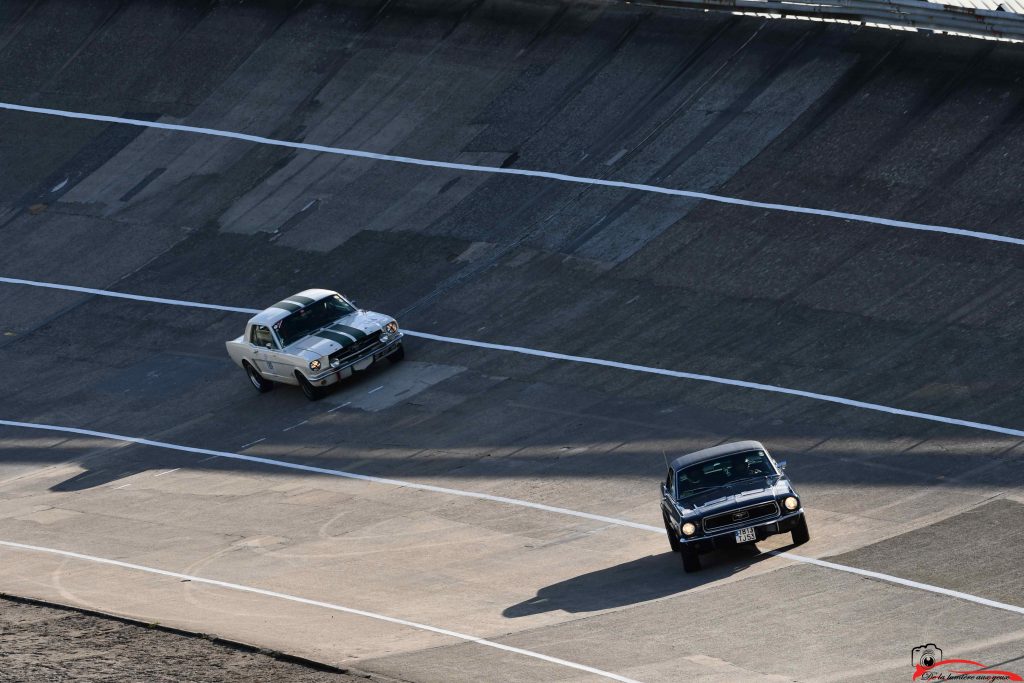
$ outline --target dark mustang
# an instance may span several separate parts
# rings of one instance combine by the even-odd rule
[[[701,569],[699,555],[721,547],[764,540],[772,535],[790,532],[794,544],[800,545],[809,541],[809,531],[799,498],[783,471],[786,462],[776,463],[762,444],[756,441],[744,441],[715,447],[678,457],[670,463],[665,481],[661,484],[663,517],[670,545],[674,551],[680,552],[685,571],[692,572]]]

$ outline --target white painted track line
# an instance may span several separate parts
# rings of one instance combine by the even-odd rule
[[[367,475],[242,454],[181,445],[124,435],[78,428],[0,419],[0,426],[41,430],[89,436],[220,458],[250,462],[269,466],[406,488],[421,490],[448,495],[473,498],[535,509],[546,512],[572,516],[603,523],[635,528],[647,531],[664,532],[661,528],[620,519],[505,497]]]
[[[52,283],[14,278],[0,277],[0,282],[10,284],[23,285],[67,291],[146,302],[223,311],[248,314],[253,314],[261,312],[257,309],[253,309],[201,303],[197,302],[131,294],[71,285]]]
[[[865,577],[893,583],[912,588],[919,589],[951,597],[1002,610],[1024,615],[1024,607],[1017,606],[987,599],[965,593],[901,578],[881,573],[834,563],[814,558],[775,551],[769,551],[770,554],[804,563],[854,574]]]
[[[226,138],[260,144],[298,149],[307,151],[452,170],[529,177],[594,186],[600,186],[682,197],[768,210],[833,218],[896,228],[947,234],[1023,246],[1024,239],[984,232],[845,212],[742,199],[720,195],[645,184],[579,176],[551,172],[456,163],[369,152],[360,150],[295,142],[217,129],[94,114],[0,102],[0,109],[66,118],[127,125]]]
[[[446,629],[340,605],[259,588],[165,570],[157,568],[63,550],[0,540],[0,546],[19,550],[50,554],[72,559],[113,566],[231,590],[249,593],[341,612],[430,632],[548,662],[624,683],[640,683],[633,679],[585,665]]]
[[[664,528],[615,518],[500,496],[409,482],[293,463],[283,461],[175,444],[147,439],[78,428],[5,420],[0,419],[0,426],[34,429],[90,436],[210,456],[251,462],[272,466],[387,485],[416,489],[442,494],[473,498],[534,509],[546,512],[566,515],[659,534],[665,534]],[[932,585],[795,554],[770,551],[773,555],[793,561],[857,575],[967,601],[981,605],[1024,615],[1024,608]]]
[[[506,352],[656,375],[667,377],[712,383],[803,398],[906,417],[1024,438],[1024,430],[903,409],[880,404],[807,391],[754,382],[588,357],[515,346],[471,340],[409,330],[404,330],[405,334],[411,337],[490,350]],[[31,286],[61,290],[154,303],[218,310],[229,312],[251,314],[258,313],[259,309],[235,307],[129,294],[98,289],[0,276],[0,283]]]
[[[909,410],[813,392],[702,374],[653,367],[521,347],[462,339],[406,330],[407,335],[436,341],[541,357],[671,377],[719,384],[805,398],[896,415],[915,418],[1020,437],[1024,437],[1024,430],[1010,428]]]

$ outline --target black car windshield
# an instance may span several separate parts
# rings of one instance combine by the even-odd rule
[[[274,325],[283,345],[287,346],[347,315],[353,313],[356,309],[339,295],[334,295],[308,305],[292,313]]]
[[[763,451],[756,450],[731,454],[703,461],[682,469],[678,472],[677,489],[679,498],[744,480],[777,475],[776,469]]]

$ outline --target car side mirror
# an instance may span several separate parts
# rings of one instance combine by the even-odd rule
[[[662,495],[666,495],[666,486],[664,482],[660,482],[660,487]]]
[[[779,469],[783,471],[785,470],[787,463],[787,461],[783,460],[777,463]]]

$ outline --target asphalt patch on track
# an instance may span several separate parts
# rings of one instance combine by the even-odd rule
[[[383,410],[408,400],[433,386],[459,374],[464,371],[466,367],[409,361],[404,361],[389,368],[384,372],[373,372],[359,375],[343,383],[335,392],[331,393],[328,400],[338,406],[372,412]]]
[[[838,563],[890,574],[1015,605],[1024,605],[1024,509],[1024,505],[1010,500],[995,500],[939,522],[830,559]]]

